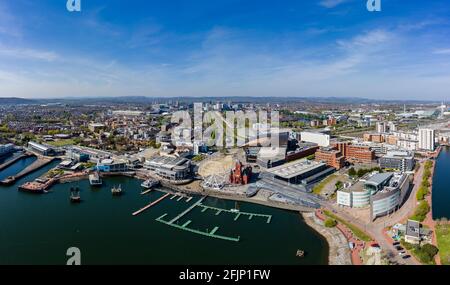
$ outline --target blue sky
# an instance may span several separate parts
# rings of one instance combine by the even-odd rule
[[[421,99],[448,100],[450,92],[450,3],[446,0],[382,0],[382,12],[371,13],[366,10],[366,0],[235,1],[171,0],[166,1],[82,0],[82,13],[69,13],[66,9],[66,0],[0,0],[0,97],[22,97],[31,98],[81,96],[267,96],[331,96],[394,99]]]

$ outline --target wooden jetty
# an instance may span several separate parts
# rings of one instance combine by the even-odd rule
[[[141,195],[145,195],[153,191],[153,189],[148,189],[150,190],[146,190],[140,193]]]
[[[151,203],[137,211],[131,214],[134,216],[141,214],[143,212],[153,206],[157,204],[172,194],[168,193],[166,194],[160,198]]]

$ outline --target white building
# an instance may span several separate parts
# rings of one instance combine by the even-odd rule
[[[431,129],[419,129],[419,148],[421,149],[434,151],[435,149],[435,130]]]
[[[388,127],[390,132],[394,132],[397,131],[397,128],[394,122],[390,121],[389,123],[388,121]]]
[[[419,149],[419,141],[416,140],[400,139],[397,142],[397,146],[402,149],[410,151],[414,151]]]
[[[326,147],[330,145],[330,135],[317,132],[301,132],[301,140],[305,142],[308,142],[315,143],[322,147]]]
[[[352,207],[352,194],[351,192],[343,191],[337,191],[337,204],[340,205],[346,206],[348,207]]]
[[[377,122],[376,127],[376,132],[379,133],[386,133],[387,131],[387,126],[385,122]]]

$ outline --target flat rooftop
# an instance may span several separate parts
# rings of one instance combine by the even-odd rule
[[[385,183],[388,180],[395,174],[392,173],[376,173],[367,179],[365,183],[367,184],[378,185]]]
[[[416,221],[412,220],[408,220],[407,224],[406,225],[406,235],[411,236],[413,236],[419,238],[420,236],[420,223]]]
[[[283,178],[288,179],[301,175],[310,171],[316,168],[325,166],[325,163],[307,160],[308,159],[304,159],[295,161],[279,166],[272,168],[267,170],[267,172]]]
[[[160,156],[158,156],[147,161],[147,164],[151,164],[163,167],[171,168],[182,165],[189,161],[188,160],[188,159],[181,157]]]

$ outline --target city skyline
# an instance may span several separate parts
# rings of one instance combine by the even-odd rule
[[[179,1],[169,3],[109,1],[106,5],[100,1],[82,1],[82,11],[70,13],[66,9],[65,0],[40,3],[21,0],[0,4],[0,97],[45,98],[121,96],[174,97],[230,96],[299,97],[354,97],[374,99],[406,99],[447,101],[447,91],[450,86],[450,39],[450,21],[446,16],[450,9],[444,1],[410,1],[406,4],[395,1],[383,0],[383,11],[369,13],[363,0],[334,1],[321,0],[298,3],[290,1],[277,4],[270,1],[230,1],[211,4],[205,1],[186,3]]]

